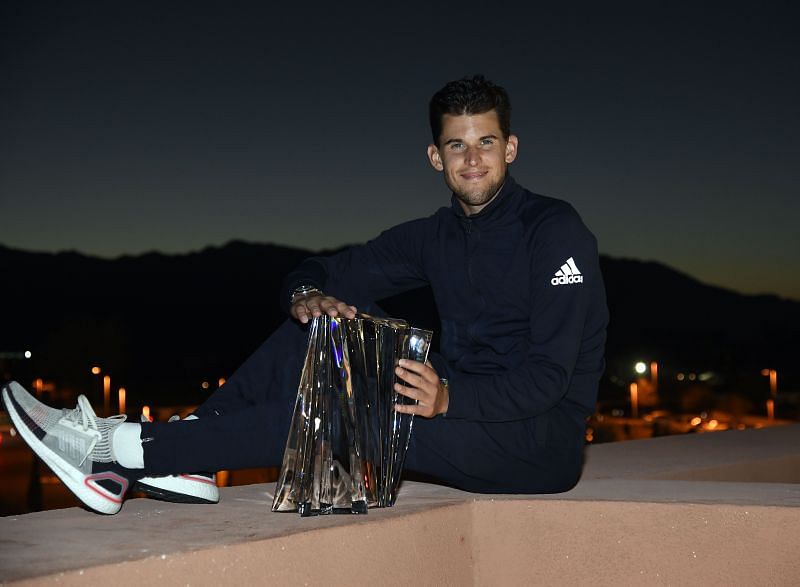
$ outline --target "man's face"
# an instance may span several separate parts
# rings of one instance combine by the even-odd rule
[[[503,138],[496,112],[492,110],[486,113],[470,115],[443,115],[442,131],[438,146],[433,144],[428,146],[428,156],[431,164],[437,171],[443,171],[446,184],[455,194],[467,215],[475,214],[485,207],[495,196],[504,183],[507,166],[516,159],[518,140],[516,136],[510,135],[507,140]]]

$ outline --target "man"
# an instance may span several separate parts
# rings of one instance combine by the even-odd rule
[[[279,465],[289,424],[307,336],[301,326],[319,315],[354,317],[358,307],[371,312],[373,301],[426,284],[432,287],[441,319],[441,355],[432,353],[429,364],[401,361],[396,374],[409,385],[396,390],[418,402],[395,409],[417,415],[405,467],[467,491],[494,493],[534,493],[566,491],[575,485],[581,472],[585,419],[594,411],[608,319],[595,239],[569,204],[526,191],[509,176],[508,167],[517,157],[519,141],[510,131],[510,105],[506,91],[479,76],[450,82],[430,100],[430,119],[433,141],[427,148],[429,162],[444,178],[453,195],[450,208],[441,208],[430,217],[398,225],[365,244],[330,257],[309,259],[285,279],[286,305],[292,318],[267,340],[214,395],[195,412],[196,419],[169,423],[122,423],[121,419],[98,419],[83,396],[74,411],[62,414],[41,404],[12,382],[2,395],[16,426],[34,449],[90,508],[115,514],[131,482],[149,489],[176,480],[161,498],[191,501],[191,486],[203,479],[168,477],[183,472]]]

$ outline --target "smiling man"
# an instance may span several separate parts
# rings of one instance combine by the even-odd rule
[[[438,171],[444,171],[445,181],[459,201],[465,213],[469,215],[477,214],[498,195],[505,181],[507,166],[516,158],[518,139],[506,129],[501,129],[497,110],[491,110],[487,112],[468,115],[444,114],[441,118],[439,141],[428,146],[428,156],[432,166]]]
[[[194,419],[169,423],[133,423],[97,418],[83,397],[75,411],[62,413],[41,404],[14,382],[3,391],[4,402],[22,435],[86,505],[105,513],[115,513],[132,482],[153,496],[178,501],[216,501],[216,496],[196,490],[209,476],[174,476],[183,472],[280,465],[305,349],[306,333],[301,326],[322,313],[354,317],[357,307],[374,313],[373,301],[427,284],[432,288],[441,320],[441,354],[431,354],[428,364],[400,361],[396,374],[410,386],[397,385],[397,391],[418,401],[395,409],[418,415],[406,458],[406,468],[468,491],[495,493],[548,493],[568,490],[578,481],[582,466],[585,420],[594,410],[603,357],[608,316],[595,239],[570,204],[529,192],[514,181],[507,168],[517,157],[519,141],[510,131],[510,105],[506,90],[478,76],[448,83],[432,97],[429,109],[433,142],[426,149],[431,166],[442,174],[452,194],[451,207],[441,208],[429,217],[395,226],[367,243],[326,258],[310,258],[285,278],[285,307],[292,318],[270,337],[210,399],[197,409]]]

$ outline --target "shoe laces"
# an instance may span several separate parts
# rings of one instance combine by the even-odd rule
[[[111,448],[109,432],[127,419],[125,414],[116,415],[106,418],[98,418],[87,398],[83,394],[78,397],[77,407],[72,410],[64,410],[63,418],[86,431],[92,430],[101,433],[101,440],[93,441],[88,451],[79,464],[81,465],[91,453],[93,460],[101,462],[111,461]]]

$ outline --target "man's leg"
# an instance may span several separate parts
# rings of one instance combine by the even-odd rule
[[[168,423],[142,423],[141,435],[145,469],[148,475],[165,475],[183,472],[274,466],[280,465],[293,410],[307,345],[307,329],[292,321],[287,321],[264,342],[210,398],[195,410],[196,420],[185,420]]]
[[[308,327],[292,320],[286,320],[236,371],[223,386],[218,389],[194,412],[198,417],[217,416],[236,412],[260,404],[281,404],[286,402],[293,403],[296,394],[307,345]]]
[[[556,493],[569,490],[577,483],[582,468],[583,448],[583,433],[582,426],[556,408],[539,417],[521,421],[497,423],[484,423],[436,418],[428,420],[415,417],[412,436],[405,464],[406,471],[419,473],[464,490],[483,493]]]

